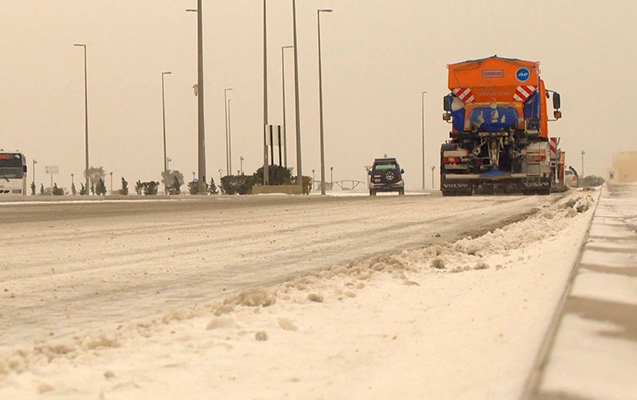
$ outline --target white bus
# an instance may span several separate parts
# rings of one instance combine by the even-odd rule
[[[9,151],[0,150],[0,196],[7,195],[27,195],[27,170],[26,159],[22,153]]]

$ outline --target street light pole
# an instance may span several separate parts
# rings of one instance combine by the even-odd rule
[[[291,45],[282,46],[282,97],[283,105],[282,109],[283,115],[283,131],[284,153],[284,166],[287,170],[287,136],[286,113],[286,101],[285,78],[285,49],[294,47]]]
[[[243,156],[240,156],[240,174],[243,175],[243,161],[245,160]]]
[[[228,174],[232,176],[232,146],[231,125],[231,99],[229,99],[228,102]]]
[[[581,177],[584,178],[585,178],[584,169],[584,158],[585,152],[583,149],[581,152],[581,166],[582,164],[581,171]]]
[[[166,71],[161,73],[162,81],[162,111],[163,141],[164,177],[164,181],[165,193],[167,196],[168,192],[168,186],[167,161],[166,123],[165,101],[164,78],[165,75],[172,74],[168,71]]]
[[[227,92],[233,90],[233,88],[225,88],[224,91],[224,103],[225,109],[226,141],[226,165],[227,171],[232,171],[230,167],[230,147],[229,140],[230,142],[229,135],[229,128],[228,115],[229,111],[228,106],[229,101],[227,98]]]
[[[113,172],[110,172],[110,191],[112,194],[113,188],[112,190],[113,184]]]
[[[425,96],[427,93],[427,91],[423,91],[421,94],[422,106],[422,111],[421,115],[422,123],[422,187],[423,191],[426,187],[425,172]],[[433,187],[433,180],[432,185]]]
[[[293,22],[294,44],[293,42],[294,50],[294,60],[295,82],[295,103],[296,125],[296,142],[297,164],[297,183],[300,189],[300,193],[303,193],[302,170],[301,147],[300,113],[299,90],[298,46],[297,39],[296,7],[296,0],[292,0],[293,12]]]
[[[320,16],[322,12],[330,13],[334,10],[331,9],[317,9],[318,49],[319,93],[320,128],[320,150],[321,172],[321,178],[322,182],[321,189],[321,195],[325,195],[325,178],[324,135],[323,112],[322,76],[321,47],[321,23]]]
[[[431,166],[432,178],[432,189],[434,189],[434,174],[435,166]]]
[[[263,103],[264,108],[263,121],[263,158],[264,162],[263,169],[263,173],[264,185],[269,185],[269,167],[267,139],[268,135],[267,131],[268,123],[268,95],[267,91],[268,85],[267,62],[267,1],[263,0],[263,75],[264,73],[263,82],[263,94],[264,98]],[[270,142],[270,146],[274,145]]]
[[[86,44],[75,43],[74,46],[83,48],[84,58],[84,78],[85,100],[85,170],[84,174],[86,179],[85,180],[85,194],[88,195],[89,191],[89,178],[88,174],[89,166],[89,151],[88,128],[88,106],[87,83],[87,48]]]
[[[37,160],[33,159],[32,163],[33,167],[32,166],[33,174],[33,183],[37,188],[36,179],[36,173],[35,164],[37,164]],[[35,196],[35,192],[34,190],[34,194]]]
[[[204,86],[203,63],[203,31],[202,8],[202,0],[197,0],[197,9],[188,9],[185,11],[193,12],[197,12],[197,27],[198,49],[198,81],[197,85],[198,107],[198,175],[199,177],[197,194],[206,195],[206,187],[205,176],[206,170],[205,147],[204,100]]]

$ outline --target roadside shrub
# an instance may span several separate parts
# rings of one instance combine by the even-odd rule
[[[105,195],[107,191],[104,180],[101,178],[100,177],[96,186],[95,191],[97,195]]]
[[[159,182],[151,181],[149,182],[145,182],[141,183],[144,195],[157,195],[158,188],[159,186]]]
[[[58,188],[57,184],[55,183],[53,188],[52,190],[52,194],[58,196],[64,195],[64,189],[62,188]]]
[[[188,182],[188,188],[189,192],[191,195],[195,195],[198,194],[199,190],[198,185],[199,187],[199,183],[198,181]],[[204,181],[205,186],[205,190],[207,193],[208,189],[208,184],[205,182]]]
[[[592,175],[589,175],[579,181],[579,187],[591,187],[600,186],[604,184],[605,180],[601,177],[596,176]]]
[[[215,195],[219,193],[219,190],[217,186],[214,181],[214,178],[211,178],[211,182],[209,187],[208,188],[209,194],[211,194]]]
[[[129,191],[128,186],[128,182],[124,179],[126,178],[122,177],[122,187],[119,191],[119,194],[122,195],[128,195]]]
[[[303,176],[302,178],[303,186],[303,194],[307,195],[311,192],[312,186],[312,181],[311,177],[307,176]],[[291,182],[292,185],[296,185],[296,178],[293,178]]]
[[[291,168],[285,168],[280,166],[274,165],[270,165],[268,170],[269,174],[268,176],[270,185],[287,185],[291,183]],[[253,175],[255,184],[261,185],[264,177],[263,168],[264,167],[260,167]]]
[[[222,191],[226,194],[238,194],[243,195],[251,193],[252,189],[254,185],[254,176],[244,175],[230,175],[224,176],[221,180],[221,185]]]
[[[178,176],[174,174],[173,179],[173,183],[171,187],[169,189],[169,194],[174,195],[178,195],[182,192],[180,188],[183,183],[183,180],[181,183]]]

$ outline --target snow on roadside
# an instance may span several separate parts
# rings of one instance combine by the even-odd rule
[[[132,398],[225,399],[454,398],[462,399],[517,398],[580,248],[598,193],[572,191],[564,199],[539,209],[528,218],[482,236],[395,254],[386,254],[312,272],[280,285],[247,289],[217,302],[167,312],[163,315],[103,329],[99,332],[77,332],[73,337],[55,338],[0,356],[0,398],[128,399]]]

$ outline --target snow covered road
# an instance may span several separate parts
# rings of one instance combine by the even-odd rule
[[[478,198],[446,200],[416,196],[365,198],[297,198],[286,196],[247,198],[236,196],[193,201],[151,202],[37,204],[41,216],[48,216],[48,221],[24,221],[3,225],[0,241],[12,256],[2,260],[0,278],[3,301],[0,346],[32,343],[34,339],[49,335],[64,336],[81,329],[94,328],[160,313],[172,308],[186,307],[218,298],[242,288],[284,280],[306,270],[346,263],[356,258],[397,251],[460,238],[470,231],[527,213],[547,200],[535,197],[500,197],[486,202]],[[22,204],[11,208],[19,212],[34,205]]]
[[[375,198],[217,198],[191,202],[124,202],[127,212],[88,213],[84,207],[114,207],[106,204],[41,205],[60,215],[71,213],[74,217],[5,224],[0,240],[13,254],[0,268],[2,302],[0,344],[0,395],[84,399],[170,398],[175,399],[384,398],[513,398],[518,394],[566,281],[591,217],[588,208],[594,202],[590,194],[569,193],[568,198],[525,196],[454,198],[415,196],[382,196]],[[487,229],[495,231],[479,238],[456,240]],[[14,208],[36,206],[2,204],[0,216]],[[519,223],[505,225],[532,212],[533,216]]]

